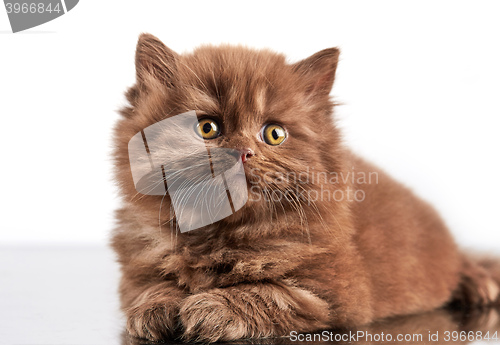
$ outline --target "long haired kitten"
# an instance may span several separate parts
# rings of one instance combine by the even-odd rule
[[[127,318],[127,330],[131,335],[155,341],[178,336],[185,340],[206,342],[287,335],[292,331],[303,332],[365,324],[385,317],[423,312],[451,304],[479,307],[499,302],[500,260],[473,258],[460,252],[443,222],[432,207],[376,167],[353,154],[343,144],[333,115],[334,105],[329,95],[334,81],[339,52],[336,48],[325,49],[299,62],[289,64],[283,55],[267,50],[254,50],[238,46],[203,46],[188,54],[177,54],[152,35],[144,34],[139,37],[136,53],[137,82],[126,93],[129,105],[121,110],[122,117],[115,128],[115,171],[124,205],[117,213],[118,224],[113,234],[112,245],[118,256],[122,271],[120,288],[121,304]]]

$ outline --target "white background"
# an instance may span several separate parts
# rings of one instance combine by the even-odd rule
[[[134,82],[134,48],[140,32],[151,32],[177,52],[188,51],[203,43],[238,43],[258,48],[267,47],[286,54],[294,62],[322,49],[338,45],[342,52],[333,94],[342,105],[336,111],[348,145],[383,168],[437,207],[462,246],[500,251],[500,194],[499,161],[500,87],[499,3],[495,1],[453,2],[419,1],[267,2],[261,1],[241,2],[92,1],[84,0],[65,16],[22,33],[12,34],[5,11],[0,7],[0,243],[5,244],[106,243],[113,224],[113,210],[120,204],[112,179],[110,148],[111,129],[118,117],[116,110],[124,104],[123,91]]]

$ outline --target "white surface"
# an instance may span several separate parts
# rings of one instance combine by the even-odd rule
[[[0,287],[0,344],[11,345],[89,345],[105,345],[120,344],[119,336],[125,327],[118,301],[118,270],[114,262],[114,256],[107,247],[67,247],[47,246],[45,247],[0,247],[0,273],[2,280]]]
[[[109,157],[111,128],[118,117],[115,110],[123,104],[123,91],[134,82],[134,48],[139,32],[151,32],[180,53],[203,43],[240,43],[255,47],[268,47],[287,54],[293,62],[326,47],[339,46],[342,50],[337,82],[333,91],[337,101],[346,104],[336,109],[350,146],[379,165],[435,204],[463,245],[481,248],[500,249],[500,222],[496,214],[500,205],[499,152],[500,86],[499,3],[495,1],[463,2],[420,1],[348,2],[229,2],[95,1],[85,0],[63,17],[23,33],[11,34],[5,10],[0,7],[0,110],[2,134],[0,141],[2,191],[1,196],[0,243],[105,242],[112,224],[112,211],[119,204],[113,188]]]

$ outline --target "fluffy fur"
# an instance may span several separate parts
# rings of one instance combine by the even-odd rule
[[[287,63],[283,55],[269,51],[230,46],[204,46],[189,54],[178,55],[153,36],[144,33],[139,39],[136,55],[137,83],[126,92],[130,105],[121,110],[122,117],[115,129],[115,172],[125,206],[117,212],[118,225],[114,232],[112,242],[122,268],[120,292],[122,306],[127,318],[127,330],[131,335],[156,341],[179,334],[184,340],[213,341],[285,335],[291,331],[309,332],[325,328],[359,325],[391,316],[429,311],[450,303],[458,303],[470,306],[483,306],[499,301],[500,266],[496,260],[472,258],[461,254],[441,219],[430,206],[383,172],[353,154],[343,145],[333,117],[334,104],[329,97],[340,52],[336,48],[327,49],[295,64]],[[249,187],[254,186],[263,199],[251,200],[232,216],[198,230],[182,233],[175,230],[175,215],[170,215],[170,198],[138,194],[132,181],[127,145],[132,136],[151,124],[190,110],[217,118],[222,127],[223,136],[206,142],[207,147],[250,149],[255,153],[245,164]],[[257,137],[265,123],[279,123],[289,133],[286,142],[279,146],[269,146]],[[352,173],[377,173],[377,184],[347,178],[331,184],[312,175],[333,172],[345,177]],[[331,195],[342,192],[342,200],[305,200],[296,189],[297,185],[305,191]],[[290,172],[309,177],[306,182],[288,181],[276,182],[275,177]],[[276,201],[265,197],[279,191],[291,191],[286,198]],[[353,200],[354,190],[363,190],[363,201]]]

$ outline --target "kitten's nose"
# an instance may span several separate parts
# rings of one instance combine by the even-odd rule
[[[254,155],[254,151],[253,150],[249,148],[244,148],[246,149],[241,149],[239,150],[241,155],[242,162],[245,163],[248,159]]]

